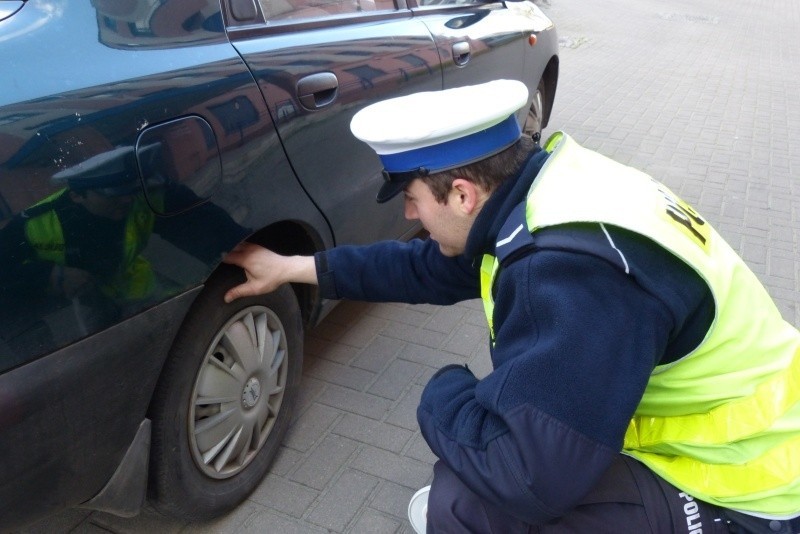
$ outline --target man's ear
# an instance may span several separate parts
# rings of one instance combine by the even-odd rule
[[[471,215],[483,204],[483,193],[482,189],[472,182],[463,178],[456,178],[452,183],[450,193],[449,204],[450,202],[466,215]]]

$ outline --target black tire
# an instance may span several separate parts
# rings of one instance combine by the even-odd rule
[[[224,266],[209,281],[192,306],[175,340],[159,381],[151,411],[153,423],[149,493],[154,506],[162,513],[186,520],[208,520],[230,511],[245,499],[263,479],[288,428],[301,374],[303,342],[301,314],[294,291],[286,284],[268,295],[239,299],[227,305],[223,300],[224,291],[244,280],[240,269]]]
[[[523,128],[523,135],[533,138],[536,142],[540,142],[544,121],[544,108],[547,96],[544,79],[540,79],[537,89],[533,96],[532,102],[527,115]]]

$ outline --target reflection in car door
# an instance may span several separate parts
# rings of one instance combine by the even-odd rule
[[[435,39],[443,69],[443,85],[445,89],[470,84],[475,84],[501,78],[522,80],[529,84],[539,80],[525,80],[523,71],[523,58],[528,36],[532,33],[529,21],[508,9],[500,1],[495,3],[469,0],[419,0],[420,7],[413,8],[414,15],[425,23]]]
[[[350,133],[349,124],[353,115],[368,104],[388,98],[424,90],[441,89],[441,72],[437,50],[429,32],[422,23],[412,18],[409,10],[390,9],[310,18],[277,19],[250,25],[243,31],[229,29],[231,40],[252,71],[265,97],[282,142],[299,180],[327,218],[338,244],[366,243],[388,236],[402,236],[415,226],[404,219],[400,197],[392,200],[393,205],[379,206],[374,200],[382,179],[380,162],[374,153]],[[264,0],[259,7],[265,12],[269,7]]]

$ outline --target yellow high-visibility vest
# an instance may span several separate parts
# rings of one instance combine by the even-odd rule
[[[780,519],[800,516],[800,332],[783,318],[759,280],[717,232],[691,207],[650,176],[584,148],[559,131],[544,146],[551,154],[528,192],[526,216],[529,231],[566,223],[595,222],[621,227],[650,238],[692,267],[708,283],[715,302],[715,317],[702,343],[678,361],[655,367],[625,436],[623,451],[636,458],[678,488],[706,502],[760,516]],[[497,259],[487,254],[481,265],[481,293],[493,340],[493,304],[491,290],[498,267]]]
[[[122,260],[115,274],[109,279],[99,281],[101,291],[110,298],[125,300],[145,299],[155,288],[155,277],[149,262],[140,255],[152,233],[155,217],[143,197],[136,197],[126,220]],[[25,223],[25,235],[28,242],[35,251],[38,259],[51,262],[57,265],[66,265],[66,246],[61,222],[55,210],[51,209],[37,213]],[[33,207],[44,208],[62,195],[67,194],[68,190],[63,189],[39,202]],[[116,243],[108,243],[109,247],[119,245]]]

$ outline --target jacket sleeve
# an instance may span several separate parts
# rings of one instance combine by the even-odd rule
[[[315,259],[321,294],[324,298],[358,300],[362,301],[449,304],[479,296],[479,273],[465,256],[447,257],[441,254],[436,241],[415,239],[409,242],[386,241],[364,246],[341,246],[316,254]]]
[[[498,277],[494,323],[497,328],[493,357],[494,371],[480,381],[463,367],[449,366],[434,375],[423,392],[417,415],[421,430],[432,451],[454,471],[465,484],[482,497],[524,521],[537,525],[559,517],[575,506],[597,482],[621,448],[622,439],[653,368],[665,350],[671,331],[683,312],[680,304],[667,303],[643,288],[628,274],[593,255],[556,251],[538,251],[509,265]],[[690,291],[704,292],[702,283]]]

